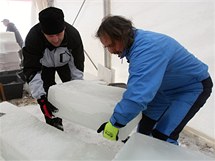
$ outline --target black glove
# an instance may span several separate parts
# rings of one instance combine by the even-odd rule
[[[42,111],[45,116],[49,118],[52,118],[53,114],[51,113],[55,113],[58,112],[58,109],[55,107],[48,101],[46,96],[44,95],[42,96],[41,97],[41,98],[37,100],[38,104],[39,104]]]
[[[62,121],[62,119],[58,117],[52,118],[45,117],[46,123],[54,127],[55,127],[60,130],[64,131]]]

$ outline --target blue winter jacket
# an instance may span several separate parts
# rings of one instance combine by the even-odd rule
[[[199,60],[175,40],[172,38],[166,35],[158,33],[136,29],[134,36],[134,41],[132,45],[128,50],[124,51],[122,57],[126,57],[129,63],[129,76],[127,84],[127,90],[125,91],[121,100],[116,106],[110,120],[113,125],[117,126],[118,124],[125,125],[134,118],[142,111],[146,110],[148,105],[152,100],[158,91],[162,91],[180,88],[181,87],[185,87],[192,83],[199,82],[209,77],[208,70],[208,66]]]

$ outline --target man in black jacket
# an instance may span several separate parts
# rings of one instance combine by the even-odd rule
[[[23,63],[24,67],[23,71],[29,85],[32,96],[37,100],[43,113],[45,117],[46,123],[55,127],[59,129],[63,130],[62,123],[62,118],[54,117],[53,113],[57,112],[59,110],[51,104],[47,99],[48,91],[49,87],[56,84],[55,79],[55,73],[57,72],[62,82],[66,82],[72,80],[83,79],[84,63],[84,54],[82,41],[79,32],[71,25],[64,21],[64,15],[62,10],[54,7],[50,7],[43,10],[39,13],[39,23],[32,27],[27,35],[23,49],[22,48],[24,59]]]

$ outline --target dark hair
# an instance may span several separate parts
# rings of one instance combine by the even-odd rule
[[[110,38],[113,43],[115,40],[119,40],[123,42],[125,48],[129,48],[133,42],[134,36],[134,32],[133,30],[134,28],[131,21],[120,16],[106,16],[108,17],[104,17],[102,22],[96,33],[96,37],[100,38],[102,36],[105,34],[107,34]]]

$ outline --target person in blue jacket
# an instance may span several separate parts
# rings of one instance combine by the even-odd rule
[[[129,64],[129,77],[127,83],[127,88],[123,95],[121,100],[117,103],[113,113],[108,122],[106,122],[99,127],[97,131],[99,133],[103,131],[103,136],[110,140],[118,140],[119,129],[125,126],[141,112],[142,112],[142,118],[138,125],[137,132],[175,144],[179,144],[177,141],[180,133],[189,121],[199,110],[206,102],[212,91],[213,84],[210,76],[208,72],[208,66],[198,59],[174,39],[166,35],[134,28],[130,20],[120,16],[106,16],[103,20],[96,33],[96,36],[110,53],[118,55],[122,60],[125,56]]]

